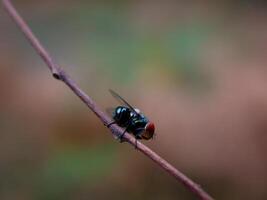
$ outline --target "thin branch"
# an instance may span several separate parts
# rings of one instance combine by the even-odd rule
[[[12,4],[9,0],[1,0],[4,6],[10,16],[14,21],[18,27],[24,34],[33,47],[45,62],[50,70],[54,78],[60,80],[66,84],[95,114],[103,123],[106,127],[111,120],[97,105],[86,93],[82,91],[78,85],[74,82],[66,72],[55,63],[49,53],[45,49],[40,42],[35,36],[29,27],[18,13]],[[165,160],[158,155],[145,145],[138,141],[137,149],[151,159],[156,163],[164,170],[179,181],[200,199],[207,200],[212,200],[213,198],[207,193],[197,184],[195,183],[181,172],[174,167]],[[109,127],[110,130],[115,137],[117,137],[122,134],[123,130],[115,124]],[[135,146],[135,139],[132,135],[125,133],[123,140],[134,146]]]

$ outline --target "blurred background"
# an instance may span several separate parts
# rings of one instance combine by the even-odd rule
[[[84,0],[52,0],[42,1],[18,0],[13,2],[38,37],[54,58],[103,109],[119,105],[108,92],[109,88],[115,90],[132,104],[142,110],[156,125],[157,139],[145,143],[179,169],[198,183],[216,199],[267,199],[267,159],[266,155],[267,129],[267,47],[266,4],[255,1],[142,1],[118,0],[97,2]],[[96,117],[65,85],[53,79],[44,63],[32,48],[1,6],[0,11],[0,162],[0,198],[4,200],[38,199],[43,200],[66,199],[195,199],[194,195],[143,155],[134,150],[132,146],[115,141],[109,132]]]

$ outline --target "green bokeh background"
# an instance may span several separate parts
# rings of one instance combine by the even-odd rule
[[[265,154],[266,150],[267,85],[266,78],[266,4],[253,1],[121,1],[70,1],[56,0],[40,1],[18,0],[13,3],[54,58],[99,105],[104,109],[119,105],[108,92],[109,88],[114,89],[132,104],[142,110],[156,125],[156,139],[145,143],[198,183],[216,199],[266,199],[267,161]],[[121,144],[112,137],[109,132],[70,90],[61,83],[54,80],[43,62],[32,48],[1,6],[0,11],[0,171],[0,198],[4,200],[29,199],[51,200],[60,199],[195,199],[195,196],[144,156],[127,144]]]

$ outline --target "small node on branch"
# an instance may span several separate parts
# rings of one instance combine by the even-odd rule
[[[61,78],[61,76],[57,73],[52,73],[53,77],[58,80],[62,79]]]
[[[59,67],[53,66],[51,72],[52,70],[52,74],[55,79],[60,80],[61,80],[61,76],[62,78],[61,74],[61,70],[59,69],[57,68]]]

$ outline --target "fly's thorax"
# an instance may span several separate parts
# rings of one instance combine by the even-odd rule
[[[135,112],[139,114],[141,114],[141,112],[138,108],[134,108]]]
[[[128,130],[130,132],[138,139],[143,139],[148,140],[154,137],[155,128],[154,123],[150,122],[144,115],[137,115],[137,116],[131,119],[131,123]]]
[[[142,115],[136,115],[133,117],[131,117],[129,126],[127,130],[129,132],[133,133],[133,135],[137,136],[141,135],[141,134],[145,129],[145,127],[148,122],[147,118]]]

